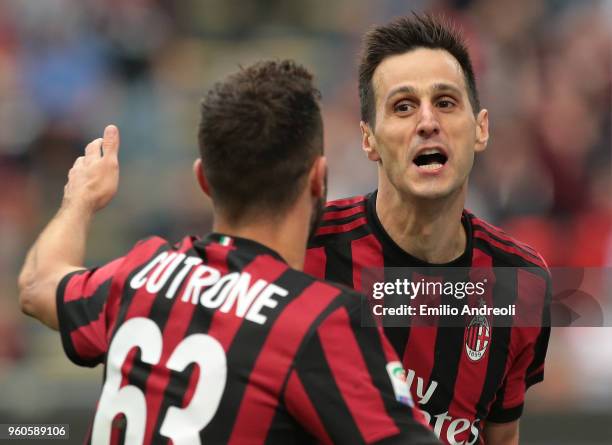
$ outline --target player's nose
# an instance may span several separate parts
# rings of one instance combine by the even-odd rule
[[[426,104],[420,108],[419,119],[417,126],[417,132],[420,137],[425,139],[435,135],[439,134],[440,130],[440,126],[436,116],[432,105]]]

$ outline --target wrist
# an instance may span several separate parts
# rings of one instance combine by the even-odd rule
[[[88,220],[92,217],[95,212],[94,206],[86,201],[72,198],[64,197],[59,211],[62,213],[71,213]]]

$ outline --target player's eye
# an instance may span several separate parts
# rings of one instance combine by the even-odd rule
[[[394,111],[397,113],[408,113],[412,111],[415,107],[413,103],[409,101],[405,100],[404,100],[397,102],[394,106]]]
[[[447,109],[451,108],[455,106],[455,102],[450,99],[446,98],[445,98],[437,101],[436,105],[440,108],[444,108]]]

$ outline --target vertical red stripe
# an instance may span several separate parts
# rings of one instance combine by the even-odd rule
[[[230,445],[240,445],[247,437],[254,443],[263,443],[266,437],[275,413],[282,384],[295,357],[296,352],[313,322],[340,292],[338,289],[321,282],[315,282],[306,289],[302,294],[287,305],[275,321],[257,358],[241,403],[236,421],[229,441]]]
[[[344,307],[337,310],[322,323],[317,332],[328,364],[332,372],[334,379],[351,414],[365,442],[369,443],[385,437],[400,433],[399,429],[392,418],[387,413],[380,392],[374,384],[352,329],[349,316]],[[361,385],[354,385],[357,380]]]
[[[305,259],[304,268],[304,272],[321,279],[325,279],[326,261],[326,255],[324,247],[318,247],[316,248],[311,248],[307,250]]]
[[[449,407],[449,416],[456,418],[474,419],[476,414],[476,407],[480,399],[486,378],[488,364],[492,337],[489,341],[485,354],[479,361],[473,361],[467,356],[465,341],[474,349],[479,342],[478,338],[480,330],[479,326],[474,326],[470,329],[466,328],[466,339],[463,344],[453,394],[453,398]],[[483,296],[469,295],[468,302],[470,307],[478,307],[481,297],[487,306],[491,306],[493,302],[493,287],[495,283],[495,278],[492,268],[492,257],[479,249],[473,249],[473,262],[474,266],[470,271],[470,281],[474,283],[482,281],[486,278],[485,291]],[[455,440],[459,442],[468,440],[471,432],[469,427],[455,435]],[[465,321],[467,326],[473,317],[467,316]],[[444,434],[440,437],[445,437],[448,424],[443,428]],[[488,318],[491,327],[492,318]]]
[[[398,358],[397,353],[385,335],[382,327],[378,326],[376,328],[381,339],[384,354],[387,362],[400,361],[399,356]]]
[[[122,437],[126,431],[125,426],[119,427],[114,425],[121,425],[121,424],[125,425],[125,416],[123,413],[119,413],[113,418],[112,422],[110,442],[110,445],[120,445],[122,441],[121,442]]]
[[[429,317],[421,316],[412,319],[412,324],[410,328],[410,333],[402,359],[402,362],[407,372],[411,369],[415,374],[410,386],[413,398],[417,403],[419,398],[416,392],[417,384],[417,378],[421,378],[423,382],[423,388],[428,388],[430,383],[434,360],[434,354],[438,330],[438,316],[433,316]],[[428,307],[438,307],[441,303],[441,295],[428,295],[422,294],[416,296],[414,301],[418,301],[423,303],[427,303]],[[412,279],[415,283],[424,278],[426,283],[431,282],[433,283],[442,281],[441,277],[425,276],[413,272]]]
[[[384,261],[382,247],[379,241],[372,233],[366,236],[352,241],[351,244],[353,275],[353,288],[359,291],[363,290],[362,284],[372,284],[364,282],[362,274],[364,268],[384,268]]]
[[[285,392],[285,401],[288,411],[294,418],[298,420],[301,425],[323,444],[334,444],[329,436],[315,408],[307,394],[303,385],[296,372],[294,370],[289,377]]]
[[[402,362],[405,369],[408,373],[411,369],[415,374],[410,385],[411,393],[416,404],[419,400],[416,390],[417,388],[417,377],[423,380],[423,388],[426,390],[429,386],[433,364],[433,358],[434,354],[438,328],[435,326],[412,326],[410,329],[410,334],[403,357]]]

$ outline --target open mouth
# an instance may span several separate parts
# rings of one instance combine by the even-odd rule
[[[424,150],[413,159],[414,164],[421,168],[434,170],[442,167],[447,162],[448,158],[441,150],[437,149],[428,149]]]

